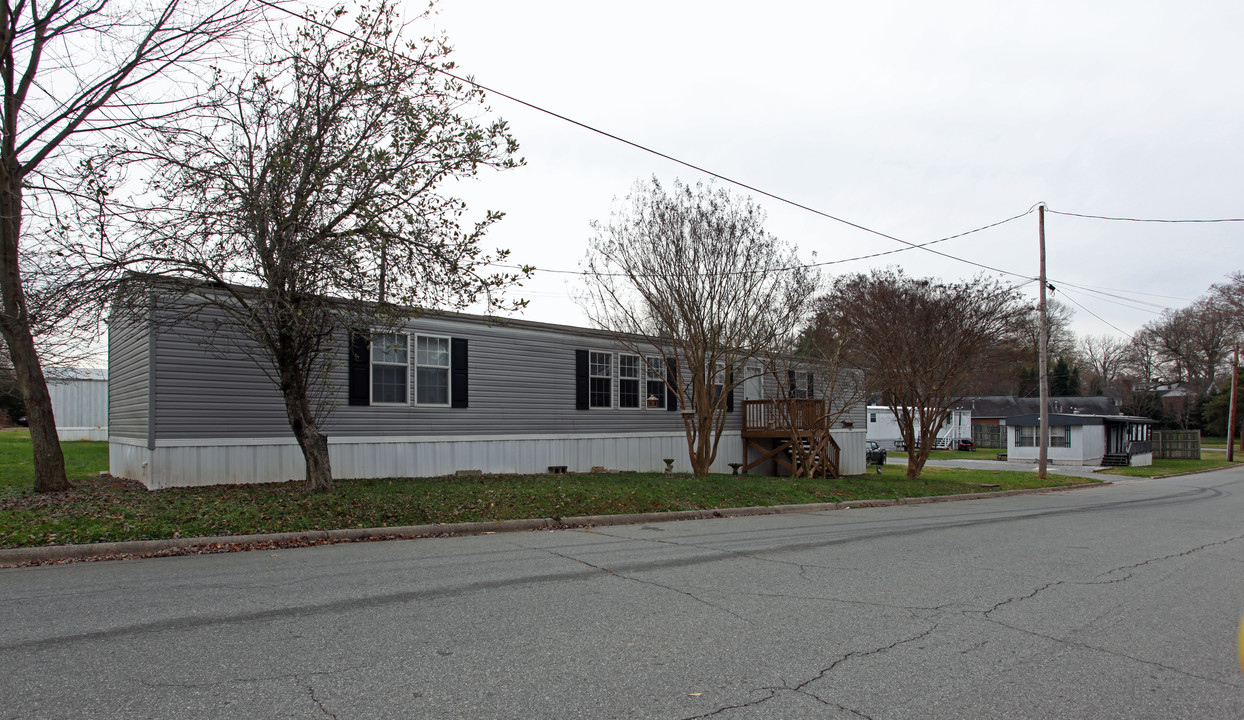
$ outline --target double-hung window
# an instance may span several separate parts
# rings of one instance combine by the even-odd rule
[[[592,351],[589,355],[589,405],[593,408],[609,408],[613,407],[612,396],[613,374],[613,355],[609,353]]]
[[[422,405],[450,405],[450,339],[446,337],[417,336],[415,357],[416,371],[416,403]]]
[[[635,355],[621,354],[618,359],[619,391],[619,408],[633,408],[637,409],[642,407],[640,393],[643,362],[639,356]]]
[[[649,356],[647,360],[646,377],[646,398],[645,403],[648,408],[652,409],[665,408],[666,384],[661,371],[666,367],[664,359],[659,356]]]
[[[408,336],[401,333],[373,335],[371,342],[371,403],[376,405],[393,404],[407,404],[409,371]]]
[[[1039,447],[1039,426],[1016,426],[1016,447]],[[1070,428],[1065,426],[1055,426],[1051,425],[1049,429],[1050,434],[1048,447],[1056,448],[1061,447],[1071,447]]]

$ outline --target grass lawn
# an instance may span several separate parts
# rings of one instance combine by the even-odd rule
[[[28,434],[9,432],[0,434],[0,544],[7,547],[204,535],[218,535],[590,515],[793,504],[940,495],[983,491],[982,483],[998,485],[996,491],[1087,483],[1081,478],[1051,476],[1044,484],[1032,473],[1002,470],[963,470],[928,468],[920,480],[906,481],[902,464],[888,465],[883,472],[832,480],[718,475],[703,477],[639,473],[464,477],[338,481],[332,494],[308,494],[299,483],[171,489],[149,492],[135,482],[98,477],[107,465],[107,443],[64,443],[75,488],[67,492],[40,496],[31,492],[32,477]]]
[[[975,451],[943,450],[934,450],[930,451],[929,459],[940,460],[969,459],[974,460],[995,460],[998,453],[1005,453],[1006,449],[979,448]],[[906,463],[908,455],[906,451],[888,451],[888,457],[895,458],[899,462]]]
[[[1135,477],[1152,477],[1225,467],[1240,464],[1236,462],[1228,462],[1224,453],[1220,454],[1216,453],[1204,456],[1199,460],[1163,459],[1155,459],[1150,466],[1112,468],[1100,474],[1119,475]]]
[[[33,463],[29,431],[25,429],[0,430],[0,498],[14,489],[29,489],[33,483]],[[87,480],[108,469],[108,448],[106,442],[75,441],[62,443],[67,475],[71,482]]]

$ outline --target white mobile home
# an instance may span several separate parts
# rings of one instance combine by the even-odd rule
[[[463,469],[492,473],[536,473],[559,467],[582,472],[598,466],[619,470],[662,471],[669,457],[678,471],[690,470],[683,419],[655,364],[629,352],[608,332],[516,320],[503,322],[480,316],[450,313],[412,318],[399,332],[385,334],[383,346],[342,331],[334,335],[338,354],[324,389],[336,406],[321,428],[328,437],[334,477],[340,478],[438,476]],[[305,478],[305,463],[289,426],[280,392],[249,356],[213,339],[208,331],[175,321],[154,305],[142,317],[114,317],[109,330],[110,467],[112,474],[140,480],[150,488],[231,483],[277,482]],[[762,382],[746,382],[734,394],[713,471],[729,472],[729,463],[744,463],[743,401],[778,396]],[[854,474],[865,471],[864,431],[838,427],[831,432],[841,450],[839,473]],[[861,428],[865,412],[860,404],[841,419]],[[774,472],[772,463],[753,472]]]
[[[1154,421],[1148,418],[1117,415],[1096,415],[1049,413],[1048,420],[1050,433],[1046,459],[1051,464],[1100,466],[1105,465],[1132,466],[1149,466],[1153,462],[1151,433]],[[1012,462],[1037,462],[1039,453],[1039,414],[1011,417],[1006,421],[1007,445],[1007,459]]]
[[[875,441],[887,449],[897,448],[902,441],[899,425],[890,406],[870,405],[867,409],[867,440]],[[937,447],[952,447],[961,439],[972,440],[972,411],[968,408],[956,408],[951,410],[949,418],[937,432]],[[921,424],[917,422],[914,429],[918,435]]]
[[[104,441],[108,439],[108,386],[107,371],[98,369],[60,368],[50,368],[47,373],[47,386],[55,418],[58,437],[63,441]]]

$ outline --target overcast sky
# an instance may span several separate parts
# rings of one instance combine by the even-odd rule
[[[1023,213],[1042,201],[1056,211],[1139,218],[1204,219],[1244,217],[1242,184],[1244,5],[1237,0],[1170,2],[850,2],[666,2],[590,3],[579,0],[441,0],[434,24],[449,36],[459,67],[484,85],[812,208],[914,243],[939,239]],[[553,270],[579,270],[594,219],[603,219],[639,178],[706,180],[694,171],[493,95],[491,109],[510,123],[528,165],[450,187],[480,212],[487,208],[507,212],[485,243],[511,249],[513,261]],[[1047,215],[1048,272],[1060,298],[1075,308],[1078,333],[1132,333],[1164,307],[1183,307],[1243,264],[1237,247],[1244,223],[1180,224],[1113,222]],[[902,248],[894,242],[759,196],[772,233],[796,245],[805,260],[831,261]],[[1032,278],[1039,270],[1036,212],[997,228],[935,245],[943,252]],[[588,324],[571,297],[582,278],[545,272],[523,287],[527,320]],[[889,256],[832,265],[829,272],[856,272],[894,263],[913,276],[969,278],[981,269],[915,249]]]

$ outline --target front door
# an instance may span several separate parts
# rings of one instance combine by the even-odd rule
[[[1127,452],[1126,431],[1126,425],[1121,423],[1106,423],[1106,429],[1107,453],[1120,453]]]

